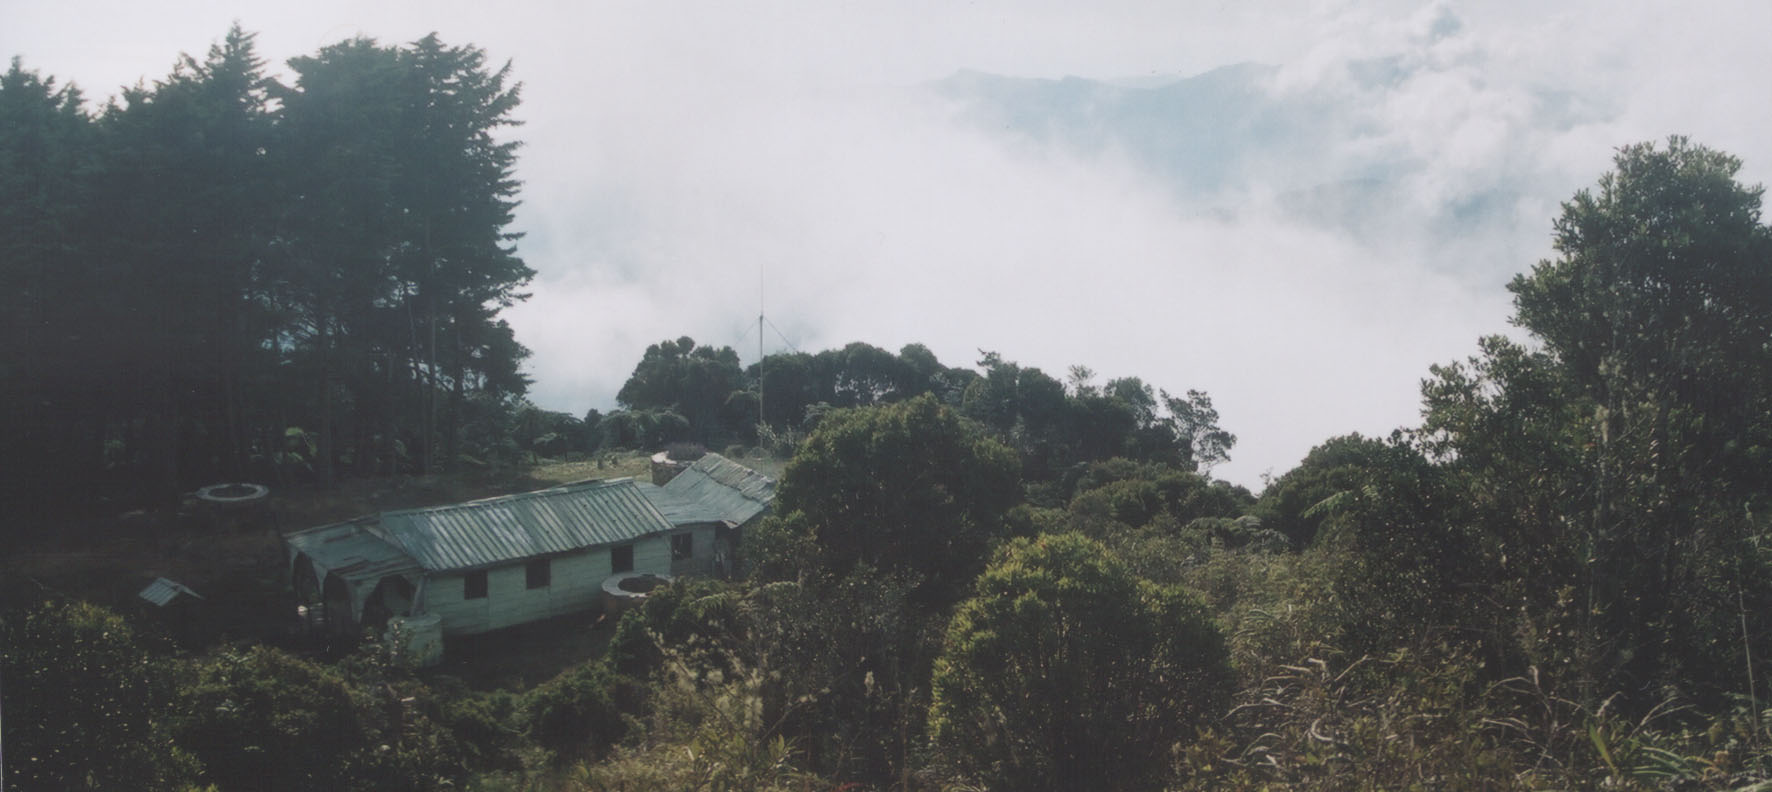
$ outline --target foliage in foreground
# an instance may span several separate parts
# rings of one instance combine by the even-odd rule
[[[995,789],[1066,787],[1218,789],[1772,789],[1772,748],[1762,666],[1772,647],[1767,522],[1772,402],[1772,235],[1759,223],[1759,190],[1734,183],[1734,159],[1678,140],[1623,149],[1616,172],[1569,204],[1558,224],[1558,255],[1514,283],[1519,320],[1537,345],[1490,337],[1469,362],[1435,368],[1424,386],[1425,425],[1384,439],[1333,438],[1259,500],[1188,470],[1214,454],[1212,436],[1181,455],[1180,403],[1162,418],[1142,383],[1117,379],[1103,390],[1075,371],[1071,391],[1039,373],[992,360],[987,375],[891,405],[819,412],[780,490],[784,516],[745,537],[758,574],[742,584],[699,583],[668,591],[624,617],[610,653],[617,669],[647,683],[631,708],[622,682],[602,664],[584,665],[522,697],[437,692],[372,657],[322,666],[267,649],[227,649],[190,661],[155,660],[114,616],[78,605],[6,617],[5,674],[78,691],[63,708],[41,695],[7,700],[28,726],[8,733],[7,755],[43,759],[25,771],[61,788],[101,787],[128,773],[142,787],[174,788],[194,780],[247,789],[266,775],[335,788],[763,789],[984,783]],[[88,769],[69,763],[97,734],[117,747]],[[879,399],[899,386],[850,378]],[[144,713],[120,708],[131,695],[151,703]]]
[[[0,679],[5,695],[4,749],[6,781],[20,789],[178,789],[194,779],[198,764],[174,743],[163,719],[172,691],[161,664],[138,644],[134,631],[119,615],[93,605],[77,603],[45,603],[30,610],[0,615]]]
[[[765,533],[765,542],[777,542],[777,551],[759,559],[759,572],[767,578],[791,579],[808,569],[844,574],[860,566],[913,579],[925,602],[949,602],[981,568],[991,540],[1003,532],[1005,513],[1021,498],[1016,461],[1008,448],[990,438],[928,394],[902,403],[872,408],[836,411],[825,418],[785,469],[774,507],[785,516]]]
[[[337,664],[315,663],[266,646],[221,650],[190,662],[180,685],[180,704],[174,720],[178,740],[201,759],[205,780],[225,790],[254,789],[275,778],[278,788],[438,790],[461,785],[476,771],[500,764],[498,731],[472,712],[470,696],[442,696],[412,676],[381,648],[373,646]]]
[[[564,758],[603,756],[628,733],[628,725],[623,710],[622,699],[631,699],[630,684],[610,671],[603,662],[587,662],[567,671],[529,691],[524,697],[524,717],[530,738],[538,745]]]
[[[1001,789],[1071,789],[1084,784],[1112,789],[1147,789],[1164,777],[1171,747],[1219,713],[1232,681],[1223,639],[1196,600],[1179,590],[1138,580],[1101,545],[1072,533],[1016,540],[1003,548],[975,585],[975,596],[961,603],[949,627],[945,649],[934,667],[930,727],[933,744],[964,773]]]
[[[770,718],[765,702],[770,681],[759,669],[748,667],[728,654],[719,664],[727,670],[709,672],[706,658],[696,659],[679,650],[666,650],[654,681],[643,736],[617,751],[607,762],[577,764],[565,775],[567,788],[630,790],[634,792],[663,792],[688,789],[729,792],[818,788],[812,786],[813,777],[796,769],[794,745],[780,732],[781,718]]]

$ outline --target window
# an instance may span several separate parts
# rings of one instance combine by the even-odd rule
[[[551,582],[551,568],[549,559],[535,559],[527,562],[525,568],[527,589],[535,589],[548,587]]]
[[[622,545],[611,548],[610,554],[612,574],[630,572],[634,569],[633,545]]]
[[[671,543],[672,561],[679,561],[688,560],[694,558],[693,547],[693,535],[689,533],[671,535]]]
[[[463,599],[475,599],[486,598],[488,594],[488,572],[483,570],[466,573],[463,578],[464,584]]]

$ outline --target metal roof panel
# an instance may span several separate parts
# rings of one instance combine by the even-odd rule
[[[767,509],[774,496],[775,480],[717,454],[709,453],[665,484],[662,488],[668,496],[657,500],[668,505],[682,514],[697,516],[714,515],[720,520],[742,525]],[[698,503],[705,512],[682,505]],[[711,520],[696,519],[691,521],[702,522]]]
[[[588,482],[446,506],[382,513],[378,530],[428,570],[437,571],[470,568],[624,542],[670,529],[672,525],[643,494],[632,479],[623,478]]]
[[[328,574],[337,574],[348,581],[363,581],[376,580],[389,574],[410,574],[419,571],[419,566],[411,556],[375,532],[374,517],[306,529],[288,534],[285,539],[292,549],[307,556],[314,565],[321,580]]]
[[[160,577],[153,581],[138,594],[139,597],[157,606],[164,607],[183,594],[200,599],[205,599],[193,590],[181,584],[166,578]]]

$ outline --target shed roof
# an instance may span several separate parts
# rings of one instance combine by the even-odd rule
[[[640,482],[639,486],[643,494],[674,527],[708,523],[721,523],[728,519],[727,515],[713,505],[691,496],[682,491]]]
[[[672,525],[643,494],[632,479],[623,478],[588,482],[452,505],[384,513],[380,517],[379,531],[427,570],[440,571],[473,568],[525,558],[623,542],[671,529]]]
[[[736,525],[744,524],[765,510],[773,499],[775,483],[773,479],[717,454],[709,453],[662,486],[663,497],[653,498],[663,511],[668,509],[681,516],[707,519],[671,520],[676,524],[696,522],[728,521]]]
[[[138,594],[139,597],[157,606],[163,607],[169,604],[182,595],[203,599],[197,592],[181,584],[166,578],[161,577],[154,580]]]
[[[296,552],[306,555],[314,565],[317,577],[323,581],[328,574],[337,574],[348,582],[377,581],[390,574],[415,575],[420,569],[418,563],[402,550],[374,532],[375,518],[371,517],[297,531],[285,537],[292,550],[291,560]]]

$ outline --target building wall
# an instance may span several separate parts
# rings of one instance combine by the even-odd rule
[[[671,551],[668,535],[661,534],[644,538],[635,542],[634,563],[634,571],[659,575],[671,575]]]
[[[713,573],[714,542],[716,534],[715,526],[711,524],[696,524],[685,530],[674,531],[670,536],[686,534],[691,536],[691,547],[693,555],[686,560],[670,560],[669,573],[674,576],[687,575],[696,575],[707,576]],[[666,538],[666,548],[669,553],[671,540]]]
[[[607,546],[550,558],[550,585],[529,590],[525,561],[487,569],[487,597],[465,600],[465,573],[433,574],[425,587],[423,611],[441,616],[444,634],[452,636],[473,634],[602,607],[601,584],[611,573],[610,551]],[[671,566],[669,537],[660,534],[634,541],[634,571],[670,574]]]

